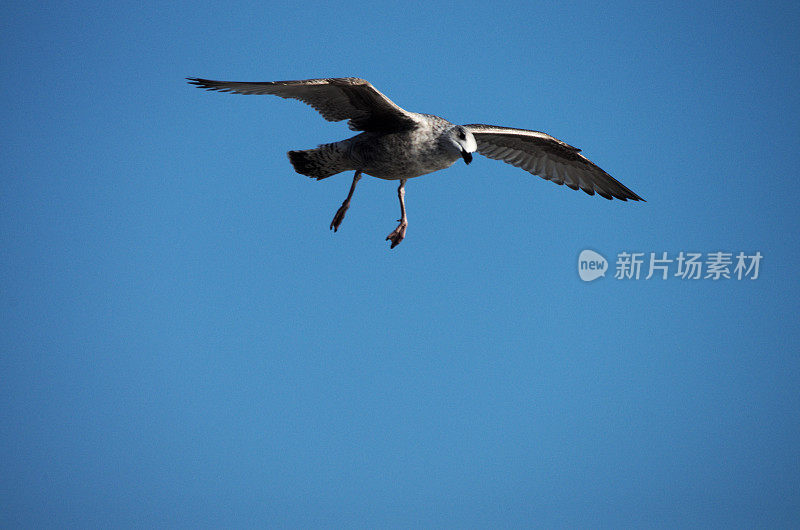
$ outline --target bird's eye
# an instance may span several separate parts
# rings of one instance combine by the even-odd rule
[[[465,134],[463,130],[459,130],[458,135],[459,138],[461,139],[465,139]]]

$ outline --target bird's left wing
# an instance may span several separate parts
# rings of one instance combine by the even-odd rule
[[[372,86],[368,81],[357,78],[333,78],[267,82],[243,82],[219,81],[197,78],[187,78],[189,83],[208,90],[251,95],[271,94],[284,98],[297,99],[313,107],[328,121],[337,121],[348,119],[350,128],[354,130],[373,131],[395,131],[410,128],[416,125],[417,121],[416,115],[401,108]]]
[[[476,140],[478,152],[486,157],[503,161],[560,185],[564,184],[573,189],[581,189],[589,195],[598,194],[607,199],[615,198],[623,200],[645,201],[641,197],[612,177],[581,154],[580,150],[542,132],[480,124],[472,124],[463,126],[471,131]]]

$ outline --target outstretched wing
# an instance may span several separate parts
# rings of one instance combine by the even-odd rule
[[[589,195],[598,194],[607,199],[645,201],[643,199],[586,158],[580,154],[580,150],[542,132],[480,124],[472,124],[463,126],[470,130],[476,139],[478,152],[487,157],[505,162],[560,185],[564,184],[573,189],[581,189]]]
[[[297,99],[313,107],[328,121],[340,121],[349,118],[349,127],[354,130],[373,131],[397,131],[414,127],[418,121],[415,115],[399,107],[365,80],[357,78],[336,78],[265,82],[241,82],[219,81],[196,78],[187,78],[189,83],[210,90],[250,95],[270,94],[285,98]]]

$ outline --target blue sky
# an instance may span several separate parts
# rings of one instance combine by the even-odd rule
[[[0,206],[0,524],[5,527],[307,527],[311,526],[788,527],[800,524],[800,375],[796,182],[800,158],[800,10],[795,3],[689,3],[649,7],[640,3],[440,4],[213,2],[74,2],[58,6],[4,6]],[[318,182],[294,173],[284,152],[345,138],[351,131],[293,100],[201,92],[183,81],[188,76],[236,80],[276,80],[334,76],[363,76],[402,107],[464,123],[486,123],[543,130],[576,147],[649,202],[625,203],[586,196],[485,157],[407,182],[407,239],[391,252],[385,239],[399,216],[395,183],[362,178],[343,226],[335,235],[327,226],[350,186],[349,173]],[[614,262],[619,252],[761,252],[758,280],[579,280],[576,257],[591,248]]]

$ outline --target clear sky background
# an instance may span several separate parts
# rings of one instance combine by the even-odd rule
[[[51,3],[3,6],[0,189],[0,523],[2,527],[517,526],[796,527],[800,522],[800,359],[797,178],[800,165],[800,10],[796,2],[578,3],[172,2]],[[649,202],[627,203],[586,196],[485,157],[407,182],[407,239],[391,252],[383,238],[397,225],[396,183],[363,178],[339,233],[327,229],[351,182],[349,173],[318,182],[294,173],[284,153],[349,137],[346,124],[325,122],[310,107],[277,98],[204,92],[185,83],[184,76],[246,81],[362,76],[407,110],[437,114],[457,123],[490,123],[545,131],[575,146]],[[576,257],[588,247],[614,261],[619,252],[761,252],[758,280],[579,280]]]

